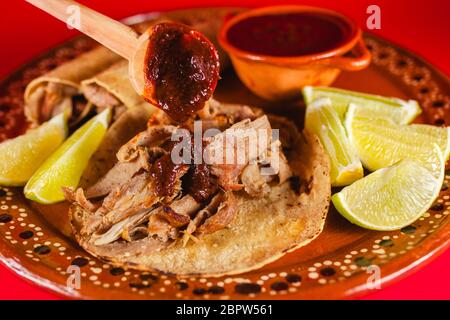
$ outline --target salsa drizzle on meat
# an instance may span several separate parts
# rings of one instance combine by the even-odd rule
[[[118,162],[103,178],[86,190],[65,190],[66,198],[82,207],[84,214],[74,216],[72,222],[80,227],[80,234],[86,243],[96,247],[111,248],[118,244],[130,243],[128,250],[143,250],[142,241],[146,242],[145,249],[159,250],[178,240],[188,243],[189,238],[196,242],[201,235],[216,232],[226,227],[233,221],[237,208],[234,194],[244,192],[250,197],[263,197],[269,193],[271,186],[286,182],[292,175],[279,140],[267,141],[268,157],[253,161],[247,157],[244,163],[201,163],[197,164],[193,162],[176,164],[171,160],[171,153],[180,141],[171,141],[172,134],[179,128],[163,112],[157,112],[150,120],[147,130],[138,134],[120,149],[117,154]],[[203,138],[201,152],[207,154],[213,154],[223,147],[222,140],[230,129],[238,128],[272,131],[268,118],[258,109],[240,105],[226,105],[211,99],[203,110],[181,127],[193,133],[193,124],[195,120],[202,120],[203,130],[214,128],[223,131],[214,136]],[[278,171],[271,175],[262,175],[261,168],[271,166],[271,158],[278,157]],[[249,144],[245,143],[239,147],[248,148]],[[194,153],[194,143],[192,143],[191,155]],[[223,149],[224,155],[231,150]],[[250,154],[246,148],[243,154]]]

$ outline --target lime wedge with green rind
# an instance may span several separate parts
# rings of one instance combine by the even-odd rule
[[[330,87],[319,87],[305,86],[302,91],[305,102],[307,105],[320,98],[329,98],[341,119],[344,119],[349,104],[352,103],[358,106],[357,115],[364,116],[378,117],[390,119],[394,122],[400,124],[407,124],[411,122],[421,113],[421,109],[417,101],[413,100],[406,101],[398,98],[394,98],[346,90]]]
[[[390,166],[401,160],[408,158],[416,160],[431,171],[435,172],[434,166],[440,162],[436,158],[436,153],[432,152],[434,144],[438,145],[445,160],[448,156],[449,150],[449,137],[447,128],[426,128],[425,125],[398,125],[384,119],[375,119],[359,118],[354,115],[354,109],[351,104],[345,119],[345,128],[347,132],[349,142],[354,146],[359,157],[364,167],[371,171],[373,171]]]
[[[64,200],[64,196],[62,191],[62,187],[77,187],[82,174],[85,169],[92,154],[96,151],[102,140],[107,130],[111,115],[111,111],[107,109],[90,120],[69,137],[38,169],[25,186],[24,191],[26,198],[40,203],[47,204],[55,203]]]
[[[63,142],[67,135],[67,120],[63,114],[56,116],[49,121],[34,129],[29,130],[23,135],[0,143],[0,185],[9,186],[21,186],[25,185],[32,175],[39,167]]]
[[[331,100],[326,98],[314,101],[312,104],[308,105],[305,118],[305,128],[310,131],[316,134],[319,138],[330,158],[330,172],[331,182],[333,186],[345,186],[363,177],[363,168],[355,150],[349,142],[347,138],[345,130],[335,110],[331,105]]]
[[[432,172],[415,160],[405,159],[390,167],[378,170],[347,187],[332,196],[332,201],[336,209],[349,221],[362,227],[374,230],[385,231],[398,230],[412,223],[422,216],[430,207],[438,196],[444,179],[444,160],[440,151],[439,147],[435,146],[432,151],[440,162],[436,164],[437,171]]]

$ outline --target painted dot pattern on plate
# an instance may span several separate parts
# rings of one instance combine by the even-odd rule
[[[72,287],[62,292],[70,296],[83,296],[90,297],[90,288],[95,287],[96,297],[103,296],[156,299],[174,298],[179,299],[194,298],[203,299],[256,298],[266,298],[276,295],[298,295],[315,287],[332,286],[353,277],[360,279],[361,283],[367,278],[368,267],[375,266],[382,268],[393,260],[405,255],[426,241],[428,237],[446,227],[450,210],[450,194],[448,189],[450,174],[449,168],[438,200],[423,217],[411,225],[394,232],[371,232],[366,241],[347,250],[338,250],[319,259],[303,260],[301,249],[291,254],[291,264],[276,263],[249,273],[218,278],[192,277],[178,277],[174,275],[155,272],[145,272],[114,266],[99,260],[80,249],[72,240],[63,236],[46,222],[24,199],[19,188],[0,188],[0,243],[2,260],[7,264],[6,256],[10,257],[16,255],[29,260],[26,266],[29,272],[39,275],[40,271],[39,266],[54,269],[56,276],[50,280],[63,287],[71,273],[71,268],[79,268],[81,277],[81,287],[76,295]],[[427,119],[437,125],[448,125],[444,113],[450,109],[449,97],[433,78],[430,69],[419,60],[388,44],[373,37],[366,36],[365,40],[373,56],[373,64],[401,80],[409,89],[413,98],[418,100],[422,106]],[[3,93],[15,94],[18,99],[23,95],[24,84],[31,79],[91,48],[92,44],[82,38],[56,50],[40,59],[20,73],[5,82],[0,87]]]

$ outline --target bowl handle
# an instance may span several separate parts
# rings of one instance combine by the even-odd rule
[[[361,38],[350,52],[353,56],[340,56],[323,60],[318,62],[318,64],[323,64],[341,69],[347,71],[356,71],[361,70],[369,66],[371,59],[371,54],[367,48],[365,44],[363,39]]]

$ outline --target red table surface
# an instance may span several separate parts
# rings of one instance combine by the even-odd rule
[[[415,52],[435,65],[448,75],[450,74],[450,61],[448,57],[450,50],[449,32],[450,22],[448,15],[450,11],[450,2],[446,0],[419,1],[407,0],[388,1],[384,0],[371,1],[361,0],[315,0],[294,1],[246,0],[221,1],[203,0],[182,1],[178,0],[162,1],[129,0],[125,1],[115,0],[81,0],[81,2],[114,18],[121,18],[142,12],[192,7],[213,6],[246,6],[251,7],[278,4],[304,4],[325,7],[342,12],[357,21],[359,25],[365,29],[367,16],[366,10],[369,5],[375,4],[381,7],[381,29],[375,31],[375,33]],[[0,13],[1,47],[0,54],[0,77],[3,77],[23,63],[49,48],[75,35],[75,31],[69,30],[60,22],[23,1],[9,1],[2,6]],[[363,299],[450,299],[450,277],[448,271],[450,264],[450,249],[429,264],[415,273],[392,285],[373,292]],[[0,265],[0,299],[60,299],[60,297],[28,283],[4,267]]]

